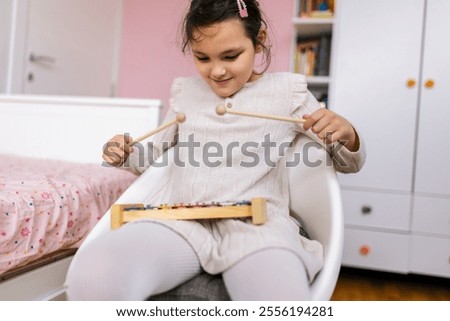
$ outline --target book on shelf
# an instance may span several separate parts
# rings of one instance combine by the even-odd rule
[[[328,76],[329,74],[331,47],[331,34],[322,34],[320,37],[320,41],[317,66],[316,75],[321,76]]]
[[[299,0],[300,4],[298,16],[302,18],[329,18],[333,17],[334,13],[334,0]]]
[[[302,74],[306,76],[312,76],[315,72],[316,64],[320,42],[319,39],[306,39],[298,42],[297,44],[295,60],[295,72]]]
[[[309,17],[312,18],[332,18],[334,15],[332,11],[330,10],[312,10]]]
[[[294,72],[302,74],[306,76],[327,76],[329,73],[329,67],[331,44],[331,34],[324,34],[317,37],[302,39],[298,39],[295,56],[294,68]]]

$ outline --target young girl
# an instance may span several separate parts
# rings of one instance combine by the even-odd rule
[[[270,48],[267,44],[267,28],[256,0],[192,0],[189,11],[185,17],[183,51],[190,50],[201,78],[179,78],[174,81],[170,106],[166,119],[171,120],[180,112],[186,115],[185,123],[169,128],[152,138],[151,155],[145,149],[143,162],[141,148],[130,148],[130,138],[119,134],[109,141],[120,146],[103,152],[105,161],[114,166],[123,166],[125,159],[134,172],[141,173],[169,146],[165,142],[182,147],[177,150],[178,162],[169,164],[170,174],[145,201],[152,204],[205,202],[231,200],[249,200],[255,197],[267,198],[267,223],[257,226],[245,219],[201,220],[196,221],[144,220],[126,224],[118,230],[106,233],[79,250],[68,273],[68,297],[75,300],[139,300],[170,290],[197,275],[203,270],[211,274],[222,274],[229,295],[234,300],[309,300],[309,284],[322,266],[322,246],[316,241],[306,239],[299,234],[299,224],[289,214],[288,181],[282,155],[278,147],[294,140],[297,134],[305,134],[327,146],[332,156],[339,150],[339,162],[333,161],[337,170],[343,172],[357,172],[362,166],[365,156],[360,139],[351,124],[339,115],[322,108],[307,89],[304,76],[290,73],[268,73],[255,70],[255,57],[261,53],[266,59],[266,70],[270,59]],[[215,111],[219,104],[235,110],[304,118],[304,124],[243,117],[229,114],[220,117]],[[204,161],[213,151],[215,156],[214,161]]]

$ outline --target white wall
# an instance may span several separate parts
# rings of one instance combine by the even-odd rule
[[[13,2],[9,0],[0,0],[0,93],[6,92],[6,86],[8,71],[8,64],[10,41],[11,22],[12,14],[12,6]]]

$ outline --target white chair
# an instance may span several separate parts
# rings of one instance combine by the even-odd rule
[[[343,213],[341,193],[335,170],[328,154],[319,144],[300,134],[294,146],[289,152],[291,159],[293,153],[302,153],[301,162],[298,167],[288,168],[291,205],[291,216],[300,217],[304,227],[312,239],[317,239],[324,247],[324,266],[311,285],[312,300],[330,300],[337,282],[342,260],[344,233]]]
[[[320,145],[304,135],[300,135],[288,153],[288,159],[293,159],[295,153],[300,156],[300,162],[296,167],[288,168],[289,174],[290,196],[291,202],[290,207],[293,216],[299,218],[310,237],[322,243],[324,250],[324,266],[312,283],[312,300],[318,300],[325,301],[331,298],[339,274],[342,257],[343,243],[343,214],[340,190],[335,171],[328,154]],[[169,292],[149,299],[162,300],[187,300],[195,298],[197,300],[225,300],[227,295],[221,277],[208,276],[206,273]],[[119,199],[116,203],[133,203],[142,202],[155,182],[164,178],[164,167],[159,168],[151,168],[145,171]],[[108,212],[97,225],[85,241],[82,246],[87,246],[92,239],[99,236],[110,229],[110,213]]]

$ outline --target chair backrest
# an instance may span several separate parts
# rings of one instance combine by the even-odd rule
[[[295,153],[300,160],[298,166],[288,168],[290,195],[290,205],[291,215],[299,219],[312,239],[318,240],[324,247],[324,266],[312,283],[312,300],[330,300],[336,284],[342,260],[344,226],[341,193],[335,170],[329,155],[320,144],[303,135],[299,135],[293,147],[289,150],[288,159],[292,161]]]

